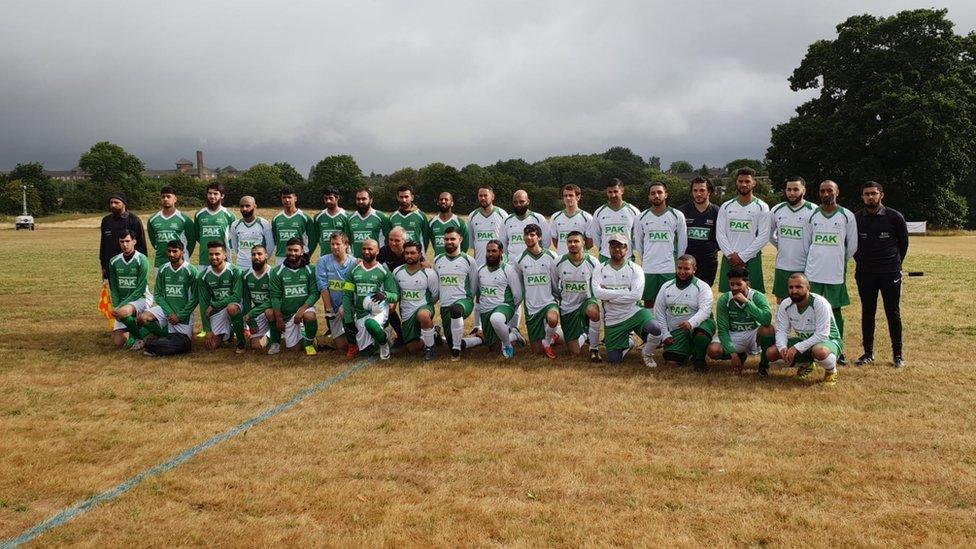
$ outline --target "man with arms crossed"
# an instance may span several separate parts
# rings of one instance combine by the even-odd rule
[[[610,260],[600,265],[594,272],[592,282],[592,289],[594,296],[603,301],[605,342],[608,363],[621,363],[631,347],[631,334],[636,333],[644,339],[642,359],[646,367],[653,368],[657,366],[652,354],[660,342],[660,329],[655,321],[652,310],[637,306],[643,294],[644,278],[641,267],[629,259],[628,240],[626,235],[615,232],[608,237]]]
[[[391,356],[388,330],[389,304],[394,303],[398,300],[398,291],[395,280],[389,270],[377,261],[379,245],[375,240],[367,239],[362,244],[362,262],[353,267],[345,284],[343,306],[346,324],[355,322],[357,345],[361,351],[371,355],[378,347],[380,360],[388,360]]]
[[[900,313],[900,303],[902,279],[901,268],[908,250],[908,235],[906,222],[901,213],[881,204],[884,194],[882,185],[872,181],[862,185],[861,194],[865,207],[855,214],[858,230],[858,247],[854,257],[856,265],[855,277],[862,308],[862,332],[864,353],[856,362],[857,366],[874,362],[874,339],[877,298],[879,290],[883,299],[893,354],[893,365],[896,369],[905,367],[902,349],[902,323]]]
[[[480,337],[464,337],[464,320],[474,311],[474,297],[477,284],[477,264],[469,254],[461,250],[462,234],[459,228],[447,227],[443,235],[445,253],[437,256],[434,261],[434,269],[438,277],[440,296],[440,316],[443,330],[451,347],[451,361],[460,361],[461,351],[470,344],[480,344]]]
[[[557,256],[561,257],[568,253],[568,236],[571,232],[576,231],[584,235],[584,250],[589,250],[593,244],[592,238],[588,235],[592,225],[592,215],[578,207],[581,196],[581,188],[573,183],[563,186],[562,195],[565,208],[553,214],[550,223],[550,236],[552,244],[556,249]]]
[[[842,307],[851,304],[846,284],[847,264],[857,250],[858,241],[857,226],[853,213],[838,204],[839,189],[835,182],[827,180],[821,183],[820,188],[821,206],[811,214],[804,231],[804,244],[807,248],[807,261],[804,273],[810,284],[810,291],[823,296],[833,309],[833,316],[839,330],[841,346],[836,362],[841,365],[846,365],[844,354],[844,320],[842,314]]]
[[[209,265],[200,272],[198,293],[206,348],[214,351],[233,336],[237,339],[236,353],[243,353],[246,349],[242,306],[243,296],[243,276],[240,270],[226,261],[227,246],[221,240],[211,240],[207,245]]]
[[[140,351],[144,345],[138,324],[137,318],[153,304],[153,297],[148,287],[149,272],[152,268],[147,258],[143,253],[136,250],[136,239],[132,231],[125,229],[120,231],[119,246],[122,252],[109,260],[107,277],[113,308],[112,315],[115,319],[112,339],[116,347],[125,347]]]
[[[557,291],[555,266],[558,260],[554,252],[541,246],[544,232],[538,224],[530,223],[523,228],[523,238],[526,249],[515,262],[524,290],[524,303],[529,341],[533,352],[537,354],[544,354],[551,359],[555,359],[556,355],[552,347],[559,325],[559,307],[553,294]]]
[[[315,345],[317,330],[317,322],[315,304],[319,296],[314,270],[308,263],[305,254],[304,241],[298,237],[293,237],[285,243],[286,256],[284,261],[272,271],[269,288],[271,307],[274,312],[276,326],[278,331],[284,339],[286,348],[294,348],[301,344],[304,348],[306,355],[311,356],[317,354]]]
[[[770,363],[781,359],[789,366],[796,364],[806,364],[798,369],[797,375],[798,379],[807,379],[814,369],[814,361],[825,370],[824,384],[835,385],[837,381],[837,358],[842,348],[839,332],[829,302],[821,296],[810,291],[810,284],[805,275],[801,273],[795,273],[787,280],[791,298],[782,302],[777,306],[775,345],[766,349],[767,358]]]
[[[516,268],[504,260],[504,244],[498,240],[491,240],[485,246],[485,265],[479,268],[477,281],[478,311],[484,326],[482,340],[484,344],[494,349],[500,344],[503,356],[508,359],[514,358],[515,352],[511,342],[510,322],[515,313],[515,309],[521,305],[523,297],[522,284]]]
[[[730,269],[728,275],[730,291],[719,297],[716,311],[717,325],[717,333],[708,348],[708,357],[718,360],[731,360],[733,371],[740,372],[750,354],[761,354],[758,374],[763,377],[768,376],[768,358],[764,350],[775,344],[775,329],[771,326],[772,312],[765,295],[751,289],[748,270],[740,267]]]
[[[634,225],[640,214],[639,210],[623,200],[625,188],[622,182],[615,177],[605,186],[608,199],[607,204],[600,206],[593,214],[592,225],[590,233],[593,239],[593,244],[598,248],[601,262],[606,263],[610,258],[610,237],[619,234],[624,235],[626,242],[634,242]]]
[[[236,255],[235,263],[243,272],[251,269],[252,247],[257,246],[264,247],[266,255],[272,257],[275,249],[275,242],[271,223],[256,214],[257,207],[255,199],[250,196],[245,196],[240,199],[239,208],[242,217],[232,222],[229,229],[230,237],[230,248]]]
[[[634,226],[635,241],[640,248],[642,265],[645,278],[643,298],[645,307],[653,308],[658,292],[666,282],[675,278],[677,258],[684,255],[687,245],[687,228],[684,214],[668,205],[667,200],[668,195],[666,185],[662,182],[653,182],[649,188],[649,199],[651,206],[641,214]]]
[[[725,202],[719,209],[716,222],[716,239],[723,255],[719,280],[719,290],[723,292],[729,291],[727,274],[730,267],[746,267],[750,272],[750,279],[755,290],[765,294],[761,250],[768,242],[770,228],[769,209],[767,204],[753,195],[756,184],[755,178],[756,172],[750,168],[740,168],[737,172],[736,184],[738,197]]]
[[[805,244],[803,234],[807,223],[814,210],[813,205],[804,199],[806,190],[804,178],[798,176],[787,178],[785,192],[785,201],[773,207],[770,213],[770,240],[777,249],[773,289],[773,293],[779,302],[789,297],[788,286],[788,279],[791,274],[805,270],[808,248]]]
[[[707,371],[706,359],[708,346],[716,330],[714,321],[711,314],[712,298],[711,288],[695,277],[695,259],[689,255],[683,255],[678,258],[676,269],[676,278],[665,283],[662,287],[654,307],[654,314],[661,328],[661,337],[664,344],[664,357],[666,365],[681,366],[691,357],[696,371]]]
[[[423,247],[419,242],[409,241],[404,245],[403,252],[405,264],[393,270],[393,276],[398,286],[400,299],[398,305],[402,322],[402,340],[408,352],[417,352],[423,349],[425,362],[435,359],[434,303],[438,300],[439,294],[438,278],[434,270],[423,266]]]
[[[147,222],[147,233],[148,239],[155,252],[154,266],[158,268],[169,263],[167,251],[169,242],[176,240],[182,242],[188,261],[196,243],[196,233],[193,220],[176,208],[177,198],[174,188],[167,186],[162,188],[160,192],[161,210],[149,218]]]
[[[336,231],[328,238],[331,253],[321,255],[316,267],[317,286],[322,300],[329,331],[331,332],[335,348],[340,351],[346,351],[347,358],[355,358],[358,353],[358,347],[356,343],[354,322],[344,323],[345,313],[343,306],[344,287],[350,271],[356,266],[357,260],[348,253],[348,237],[344,232]]]
[[[244,276],[242,287],[244,311],[244,321],[250,330],[249,339],[251,348],[255,350],[263,350],[270,334],[269,354],[280,353],[280,336],[275,319],[274,312],[271,307],[270,292],[271,269],[268,265],[268,250],[264,245],[256,244],[250,248],[251,257],[250,268],[243,270]]]
[[[716,223],[718,212],[718,207],[710,202],[710,198],[714,191],[713,184],[706,177],[698,176],[691,181],[690,186],[692,201],[679,208],[685,216],[688,230],[688,242],[686,253],[695,257],[697,265],[696,276],[711,287],[713,285],[718,266],[717,256],[718,246],[716,239]]]
[[[154,305],[139,315],[139,322],[142,327],[142,338],[151,333],[159,337],[174,335],[184,339],[185,351],[189,352],[193,335],[194,311],[197,305],[197,286],[198,272],[185,257],[185,243],[179,240],[172,240],[167,244],[166,253],[169,262],[157,269],[154,294]],[[154,356],[147,349],[144,354]]]
[[[567,236],[566,241],[568,252],[557,263],[555,276],[559,292],[560,322],[569,349],[575,356],[580,353],[583,340],[588,341],[591,362],[598,363],[602,361],[599,353],[600,309],[598,300],[593,297],[591,281],[599,263],[589,254],[584,252],[585,236],[581,231],[572,230]]]

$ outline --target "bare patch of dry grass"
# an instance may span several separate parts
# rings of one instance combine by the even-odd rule
[[[927,272],[905,284],[906,372],[884,366],[890,358],[883,319],[879,326],[879,366],[843,369],[835,389],[794,380],[783,370],[767,381],[731,376],[721,366],[702,376],[686,370],[643,370],[636,357],[624,368],[597,368],[581,361],[548,362],[521,354],[513,365],[482,350],[455,367],[444,359],[429,367],[413,358],[373,365],[285,413],[39,539],[42,544],[123,545],[222,544],[436,545],[893,544],[962,545],[976,536],[976,437],[973,433],[976,325],[970,313],[976,270],[971,236],[914,239],[907,269]],[[157,362],[112,349],[95,310],[98,287],[95,231],[54,229],[31,234],[2,232],[0,244],[10,257],[31,258],[25,269],[0,271],[0,448],[6,463],[0,479],[0,540],[12,537],[70,504],[101,491],[280,402],[350,365],[335,357],[235,357],[228,351]],[[847,309],[848,355],[860,354],[857,304]]]

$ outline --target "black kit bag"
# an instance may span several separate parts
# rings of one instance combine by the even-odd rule
[[[191,349],[191,339],[183,333],[171,333],[167,335],[145,341],[145,350],[154,355],[161,356],[168,356],[188,353]]]

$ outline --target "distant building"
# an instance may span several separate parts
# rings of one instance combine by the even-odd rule
[[[196,151],[197,163],[183,157],[176,161],[176,169],[147,169],[142,172],[143,176],[149,178],[158,178],[182,174],[188,175],[197,179],[207,181],[215,179],[218,175],[222,174],[233,177],[240,175],[239,171],[232,166],[216,170],[208,168],[203,164],[203,151]],[[47,176],[56,180],[69,181],[88,180],[90,176],[79,167],[73,169],[66,171],[47,170],[43,171]]]

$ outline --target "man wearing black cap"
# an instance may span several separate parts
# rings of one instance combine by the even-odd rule
[[[100,261],[103,280],[107,280],[109,264],[111,259],[122,252],[119,242],[122,231],[126,230],[130,231],[136,240],[135,249],[144,255],[147,254],[146,241],[143,224],[139,217],[127,210],[127,197],[122,193],[116,192],[109,198],[109,208],[111,213],[103,218],[101,222]]]

